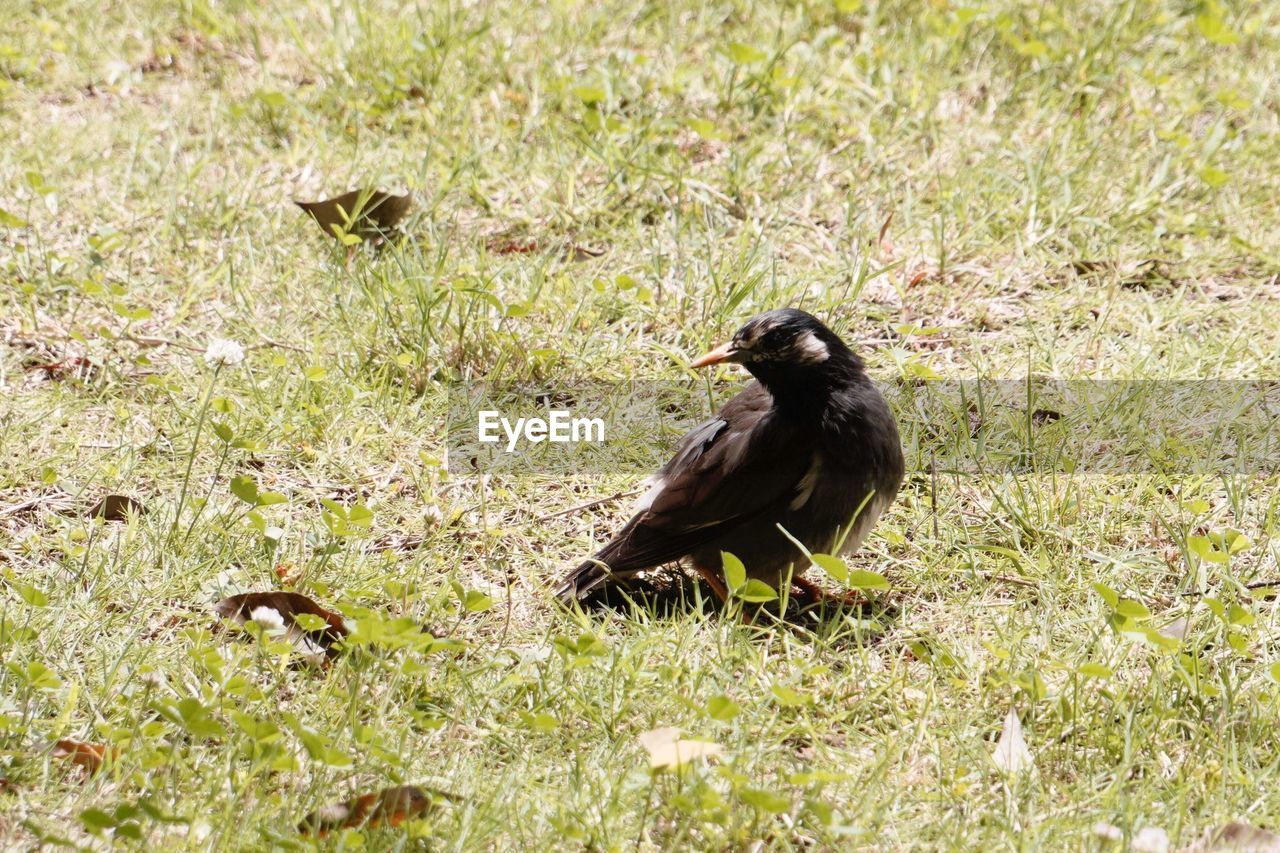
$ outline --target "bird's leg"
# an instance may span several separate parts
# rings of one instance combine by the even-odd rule
[[[727,601],[729,594],[727,587],[719,578],[717,570],[708,568],[693,560],[693,568],[711,588],[722,604]]]
[[[694,569],[711,588],[720,601],[722,605],[729,600],[729,591],[726,584],[720,579],[719,570],[706,567],[699,564],[695,561],[691,561]],[[744,607],[739,614],[743,625],[750,626],[755,626],[754,618]]]
[[[838,606],[859,607],[867,605],[866,599],[859,593],[853,590],[843,593],[835,593],[829,592],[813,582],[801,576],[792,577],[792,583],[810,598],[813,604],[828,602],[834,603]]]

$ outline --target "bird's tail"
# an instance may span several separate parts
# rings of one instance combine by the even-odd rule
[[[568,606],[583,599],[592,591],[611,579],[612,573],[607,565],[598,559],[593,558],[585,561],[570,572],[556,589],[554,594],[561,604]]]

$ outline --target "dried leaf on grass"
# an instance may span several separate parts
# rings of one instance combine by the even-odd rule
[[[147,513],[147,508],[138,500],[129,496],[112,494],[105,496],[91,507],[85,514],[92,518],[101,518],[107,521],[126,521],[130,514],[143,515]]]
[[[1014,774],[1034,768],[1034,761],[1025,741],[1021,723],[1016,710],[1011,709],[1004,719],[1000,737],[992,757],[997,767],[1007,773]]]
[[[499,236],[489,239],[486,244],[489,251],[498,255],[530,254],[541,251],[543,247],[542,243],[535,238],[512,238]],[[603,248],[574,243],[570,243],[564,246],[561,252],[565,259],[576,262],[588,261],[604,255],[606,250]]]
[[[321,836],[338,829],[384,825],[395,826],[426,813],[432,806],[441,801],[457,801],[453,795],[416,785],[402,785],[363,795],[343,802],[326,805],[308,814],[298,825],[298,833]]]
[[[680,738],[681,730],[674,727],[662,727],[641,733],[638,737],[640,744],[647,752],[651,769],[677,768],[697,758],[711,758],[721,755],[722,745],[713,742]]]
[[[525,254],[539,251],[540,245],[536,239],[493,239],[488,242],[487,247],[491,253],[502,255]]]
[[[1169,271],[1169,266],[1163,259],[1153,258],[1130,259],[1118,261],[1082,258],[1071,261],[1070,266],[1075,274],[1082,277],[1100,277],[1107,276],[1116,278],[1121,286],[1130,287],[1149,287],[1159,283],[1171,283],[1175,280]]]
[[[356,189],[333,198],[314,202],[294,201],[298,206],[312,216],[326,234],[340,240],[347,234],[353,234],[365,241],[382,239],[391,234],[412,206],[412,193],[396,196],[377,189]]]
[[[1160,634],[1167,638],[1181,642],[1186,639],[1189,628],[1189,620],[1185,617],[1180,617],[1158,629]]]
[[[306,656],[337,656],[335,644],[349,633],[340,614],[324,608],[302,593],[286,591],[242,593],[222,599],[213,606],[218,615],[245,624],[253,621],[266,632],[283,634]]]
[[[90,359],[82,356],[76,356],[53,362],[30,361],[24,365],[28,370],[41,370],[50,381],[62,380],[70,378],[78,379],[84,382],[94,382],[102,373],[102,366]]]
[[[275,564],[273,570],[277,577],[284,586],[293,586],[297,584],[302,574],[294,564],[287,562],[280,562]]]
[[[84,769],[89,776],[94,775],[100,770],[109,752],[113,760],[119,754],[119,750],[109,750],[105,745],[82,742],[71,739],[60,739],[55,745],[51,755],[55,758],[68,760],[73,764]]]
[[[1183,849],[1182,853],[1280,853],[1280,834],[1241,822],[1232,822],[1223,826],[1207,830],[1199,839]]]

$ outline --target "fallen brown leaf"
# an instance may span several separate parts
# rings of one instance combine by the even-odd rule
[[[274,565],[274,572],[282,584],[286,586],[295,586],[300,574],[298,568],[291,563],[285,562],[280,562]]]
[[[1207,830],[1202,837],[1183,849],[1182,853],[1280,853],[1280,837],[1277,833],[1241,822],[1231,822],[1221,827]]]
[[[177,71],[180,67],[177,57],[170,53],[158,54],[153,55],[138,66],[138,70],[144,74],[150,74],[168,71]]]
[[[297,205],[313,217],[325,233],[331,237],[340,238],[341,233],[351,233],[366,241],[381,240],[393,233],[412,205],[412,192],[399,197],[376,189],[351,191],[334,198],[313,202],[294,201]]]
[[[73,764],[83,768],[89,776],[96,774],[101,768],[109,752],[113,759],[118,756],[119,751],[114,749],[108,750],[106,745],[81,742],[71,739],[61,739],[55,744],[52,754],[53,758],[66,759]]]
[[[107,521],[126,521],[130,514],[143,515],[148,511],[144,505],[136,499],[129,496],[111,494],[104,497],[85,513],[92,518],[101,518]]]
[[[284,628],[289,639],[304,653],[320,651],[331,658],[337,654],[334,644],[349,633],[340,614],[323,607],[301,593],[286,591],[272,591],[241,594],[222,599],[214,605],[214,611],[224,618],[232,619],[242,624],[255,621],[265,629],[270,629],[274,624]],[[318,617],[327,624],[318,629],[307,630],[297,625],[297,615],[306,614]],[[308,644],[315,645],[314,650]]]
[[[56,362],[42,362],[34,361],[26,363],[26,369],[43,371],[49,380],[61,380],[69,378],[74,378],[86,382],[93,382],[101,374],[101,366],[90,359],[81,356],[67,358]]]
[[[1077,259],[1070,262],[1070,266],[1076,275],[1083,277],[1100,277],[1104,275],[1114,275],[1122,287],[1148,287],[1161,282],[1170,283],[1175,281],[1167,271],[1165,262],[1157,258],[1143,258],[1130,260],[1116,261],[1096,259]]]
[[[364,826],[371,827],[385,824],[395,826],[425,813],[439,800],[456,801],[455,796],[416,785],[402,785],[367,794],[342,802],[324,806],[308,814],[298,825],[297,830],[302,834],[322,836],[334,830]]]
[[[491,252],[502,255],[515,254],[528,254],[539,250],[539,243],[533,239],[526,240],[494,240],[487,245]]]
[[[981,413],[975,404],[970,403],[967,409],[967,418],[970,436],[976,438],[980,433],[984,425],[984,420]]]
[[[881,252],[887,256],[892,256],[896,248],[894,242],[889,236],[889,229],[894,217],[894,213],[892,210],[888,215],[880,228],[877,240]]]

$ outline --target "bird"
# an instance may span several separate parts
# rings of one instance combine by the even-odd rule
[[[740,364],[754,379],[713,416],[684,435],[673,457],[650,479],[629,520],[602,548],[567,574],[553,593],[561,604],[571,606],[606,584],[621,582],[643,570],[686,559],[723,602],[728,597],[721,552],[733,554],[744,564],[748,579],[759,579],[778,590],[787,579],[814,600],[841,599],[802,577],[810,563],[790,536],[812,553],[830,553],[843,536],[842,555],[855,551],[897,494],[906,469],[896,419],[858,355],[814,315],[795,308],[781,308],[751,317],[727,342],[691,362],[692,369],[723,363]]]

